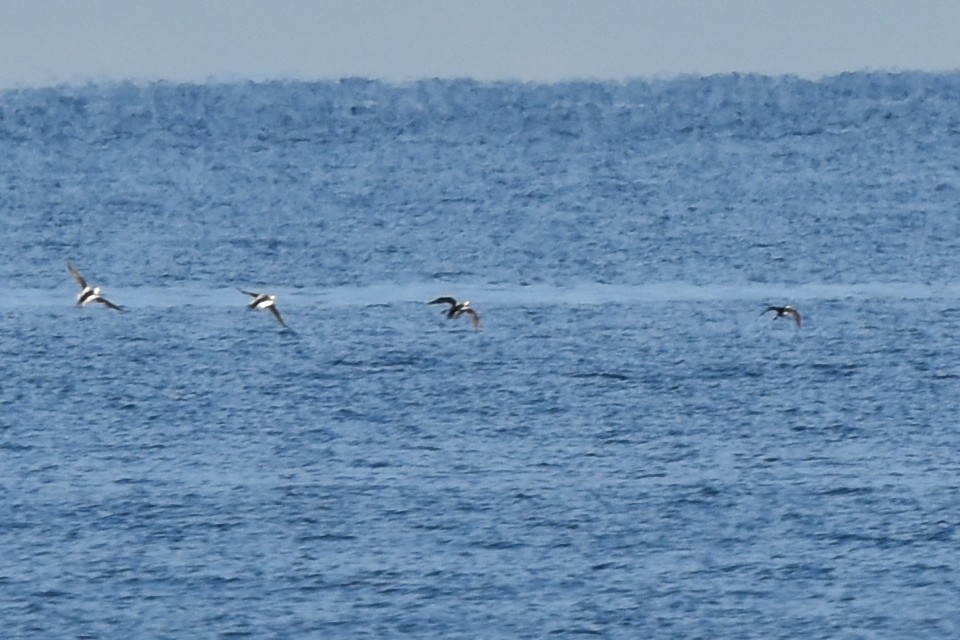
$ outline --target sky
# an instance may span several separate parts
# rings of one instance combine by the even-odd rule
[[[616,80],[739,72],[817,78],[849,71],[960,70],[960,1],[949,0],[0,0],[0,89],[121,80],[191,82],[314,80],[361,77],[403,82],[424,78],[464,78],[550,82],[575,79]]]

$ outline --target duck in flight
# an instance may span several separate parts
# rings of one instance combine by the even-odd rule
[[[800,313],[790,305],[778,306],[770,305],[760,314],[761,316],[770,311],[774,311],[775,313],[774,319],[784,317],[789,317],[793,318],[798,328],[801,327],[802,319]]]
[[[67,266],[73,278],[75,279],[82,289],[77,298],[77,304],[83,306],[92,303],[99,303],[111,309],[123,312],[121,307],[111,302],[101,295],[101,291],[100,287],[90,287],[85,279],[73,264],[67,261]]]
[[[238,288],[238,291],[253,298],[248,307],[254,310],[261,310],[268,309],[283,327],[288,328],[276,306],[276,296],[270,294],[250,292]]]
[[[465,314],[470,316],[474,330],[479,330],[480,326],[480,319],[478,314],[470,305],[470,301],[458,302],[454,297],[442,296],[431,301],[427,304],[449,304],[449,309],[445,312],[447,319],[456,319]]]

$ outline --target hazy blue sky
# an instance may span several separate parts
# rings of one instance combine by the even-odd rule
[[[854,70],[954,70],[960,68],[960,0],[247,0],[0,0],[0,87],[114,79],[195,81],[249,79],[323,79],[358,76],[401,81],[425,77],[462,77],[548,81],[575,78],[621,79],[739,71],[816,77]]]

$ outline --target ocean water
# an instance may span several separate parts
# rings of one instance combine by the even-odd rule
[[[960,74],[852,74],[815,81],[738,75],[620,83],[525,84],[433,80],[397,86],[354,78],[336,82],[208,85],[116,84],[0,92],[0,273],[5,288],[0,325],[0,622],[3,638],[893,638],[945,638],[960,635],[960,276]],[[67,259],[127,312],[78,306]],[[470,300],[482,318],[481,332],[425,303],[442,294]],[[250,311],[238,288],[275,293],[289,332],[267,313]],[[789,302],[803,313],[803,328],[762,310]]]

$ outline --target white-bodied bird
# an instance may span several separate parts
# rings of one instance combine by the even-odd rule
[[[444,312],[448,319],[456,319],[465,314],[469,315],[474,329],[479,331],[480,325],[480,319],[478,314],[470,305],[470,301],[458,302],[454,297],[442,296],[431,301],[427,304],[449,304],[449,309]]]
[[[67,266],[72,276],[82,289],[77,298],[77,304],[83,306],[92,303],[99,303],[111,309],[123,312],[121,307],[111,302],[101,295],[101,291],[100,287],[90,287],[85,279],[73,264],[67,261]]]
[[[269,310],[283,327],[288,328],[281,315],[276,305],[276,296],[271,294],[250,292],[238,288],[238,291],[253,298],[248,307],[254,310]]]
[[[800,313],[790,305],[778,306],[770,305],[759,315],[761,316],[768,312],[774,311],[775,313],[774,319],[785,317],[789,317],[793,318],[798,328],[801,327],[802,321]]]

